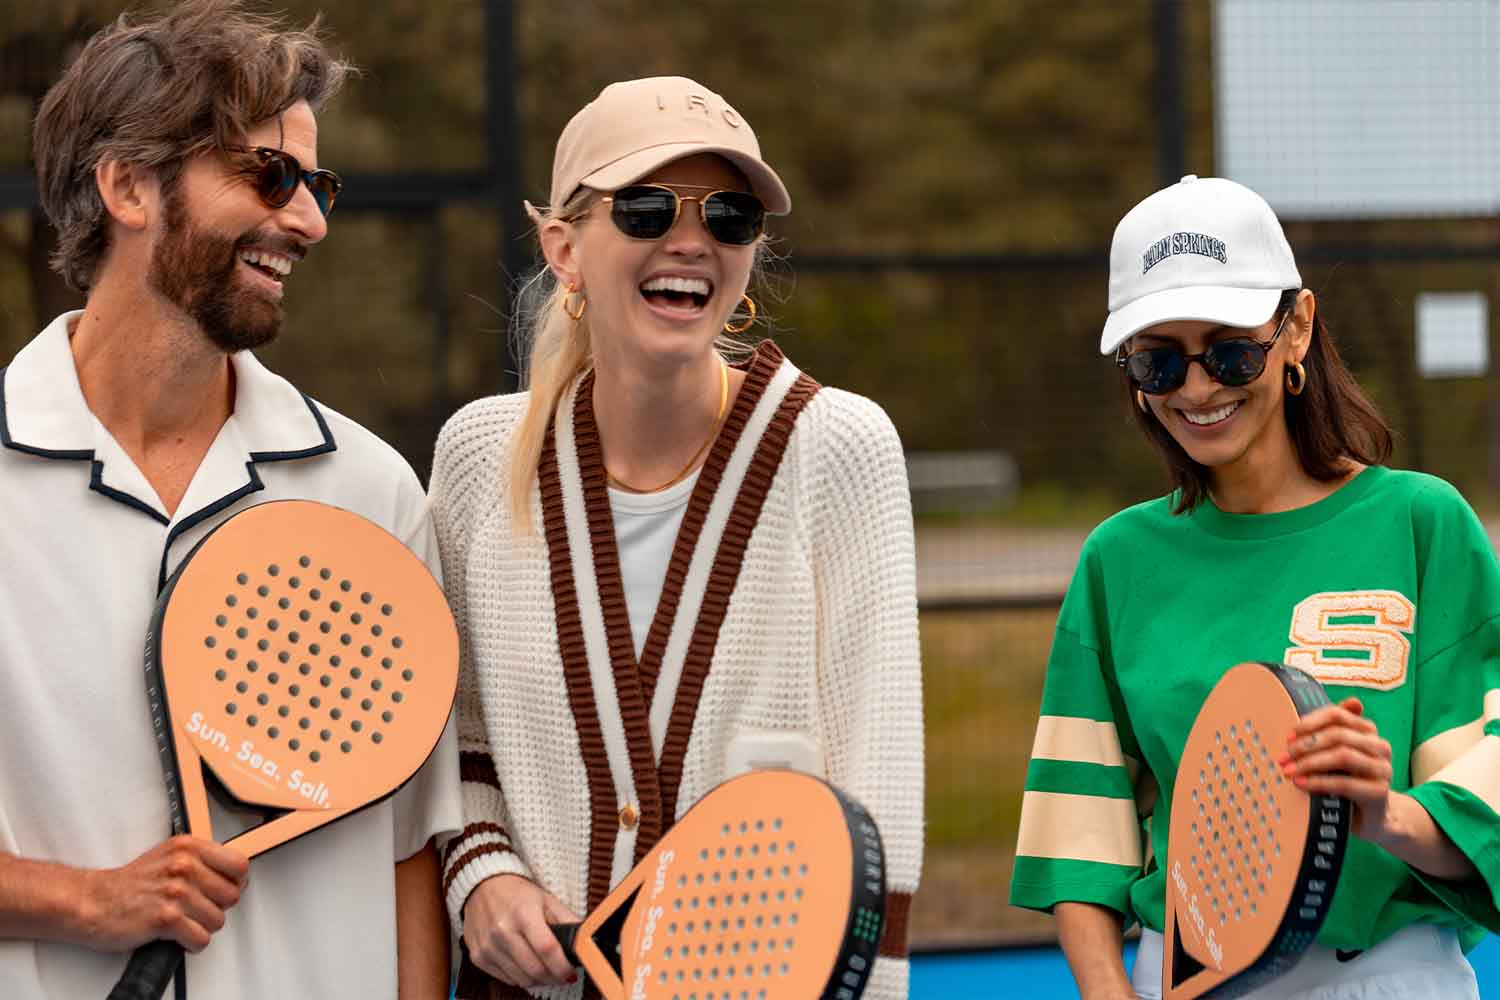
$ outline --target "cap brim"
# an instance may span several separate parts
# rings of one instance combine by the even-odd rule
[[[1159,291],[1138,299],[1109,314],[1103,330],[1100,346],[1101,354],[1109,355],[1133,335],[1146,328],[1160,323],[1178,321],[1201,321],[1246,328],[1259,326],[1271,318],[1284,290],[1278,288],[1254,289],[1208,286],[1190,286]]]
[[[668,163],[691,155],[714,154],[729,160],[745,174],[752,190],[765,206],[767,213],[775,215],[789,214],[791,207],[790,196],[777,174],[762,161],[748,155],[741,150],[706,143],[676,142],[662,144],[632,153],[589,174],[579,184],[602,191],[612,191],[641,179]]]

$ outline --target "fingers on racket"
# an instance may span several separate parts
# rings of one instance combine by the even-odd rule
[[[724,783],[695,805],[580,929],[577,952],[587,972],[608,998],[644,995],[670,1000],[783,1000],[832,996],[858,998],[864,987],[884,925],[884,861],[877,827],[860,807],[817,779],[787,771],[758,771]],[[613,962],[607,949],[617,935],[619,954]]]
[[[1312,941],[1330,904],[1349,819],[1347,802],[1326,796],[1310,797],[1285,778],[1276,762],[1283,736],[1301,714],[1328,702],[1319,685],[1306,676],[1275,665],[1252,663],[1237,666],[1225,674],[1201,709],[1182,754],[1173,795],[1167,877],[1167,928],[1163,978],[1164,995],[1172,999],[1196,997],[1235,977],[1238,983],[1272,978],[1289,968]]]
[[[158,645],[174,739],[198,755],[235,799],[263,808],[339,815],[382,798],[414,774],[435,746],[449,714],[457,677],[457,636],[441,590],[423,564],[401,542],[368,520],[330,506],[303,500],[254,506],[219,526],[182,567],[171,588]],[[260,853],[281,841],[268,833],[247,835],[246,853]],[[321,824],[307,815],[283,828],[289,839]]]

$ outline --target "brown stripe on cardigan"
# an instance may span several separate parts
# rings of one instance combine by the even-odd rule
[[[745,366],[746,377],[722,429],[701,470],[683,519],[669,562],[657,611],[643,646],[641,661],[641,678],[648,705],[651,701],[697,543],[726,468],[749,420],[784,357],[774,343],[768,340],[759,345]]]
[[[887,893],[885,923],[878,951],[878,955],[895,958],[908,958],[908,941],[909,915],[912,899],[912,893]]]
[[[608,893],[612,868],[616,802],[613,783],[587,661],[575,580],[572,572],[554,428],[549,428],[539,463],[538,484],[542,502],[544,533],[548,547],[560,654],[589,787],[591,816],[587,909],[595,909]],[[455,991],[456,1000],[530,1000],[526,990],[494,980],[475,966],[464,948]],[[597,1000],[599,993],[592,983],[585,985],[584,1000]]]
[[[732,508],[708,580],[702,608],[689,645],[664,741],[659,767],[664,815],[674,819],[678,795],[697,707],[709,673],[720,630],[743,563],[745,551],[799,415],[821,386],[806,374],[799,375],[779,405],[762,436]]]
[[[458,852],[466,838],[480,834],[492,833],[503,837],[509,846],[510,835],[505,829],[497,824],[486,822],[477,822],[466,825],[462,831],[445,845],[442,854],[442,866],[444,870],[448,869],[450,861]]]
[[[597,706],[594,698],[568,542],[554,428],[549,428],[539,465],[539,483],[545,535],[549,553],[559,649],[589,789],[591,820],[588,870],[587,909],[595,909],[608,894],[613,864],[613,850],[617,820],[615,790]]]
[[[619,712],[624,731],[640,817],[638,831],[647,829],[650,818],[661,815],[661,798],[650,726],[648,695],[644,692],[636,660],[603,459],[602,449],[592,403],[593,372],[589,372],[580,381],[574,406],[574,437],[596,583]],[[585,652],[581,664],[584,678],[591,676]],[[643,855],[638,837],[635,858],[638,862]]]
[[[500,786],[493,760],[487,751],[461,751],[460,756],[460,781],[480,783],[499,790]]]
[[[508,831],[498,824],[486,821],[482,821],[467,824],[457,836],[453,838],[445,848],[445,857],[450,858],[455,854],[466,838],[483,834],[494,834],[504,838],[508,843],[511,839]]]
[[[728,463],[750,417],[784,358],[777,347],[767,340],[752,358],[744,383],[699,476],[673,546],[668,571],[639,663],[635,654],[602,453],[592,405],[592,372],[581,379],[575,410],[575,435],[580,477],[582,481],[590,541],[612,670],[637,793],[640,817],[633,858],[638,863],[674,821],[670,811],[663,809],[658,766],[650,729],[650,706],[665,649],[679,606],[686,575],[709,510]]]
[[[442,885],[442,891],[444,898],[460,872],[469,864],[478,858],[496,854],[515,853],[509,844],[485,843],[471,848],[455,859],[449,868]]]

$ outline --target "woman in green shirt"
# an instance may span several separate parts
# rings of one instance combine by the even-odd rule
[[[1329,918],[1301,964],[1252,996],[1288,1000],[1479,997],[1463,951],[1500,923],[1500,571],[1483,527],[1459,494],[1441,479],[1386,468],[1392,435],[1337,354],[1273,212],[1257,194],[1228,180],[1189,178],[1144,200],[1120,221],[1111,247],[1110,308],[1100,350],[1116,354],[1134,395],[1137,421],[1168,464],[1175,492],[1116,514],[1091,534],[1059,616],[1025,794],[1011,901],[1056,913],[1062,944],[1084,1000],[1159,997],[1168,821],[1177,762],[1197,710],[1224,669],[1248,659],[1289,662],[1319,678],[1335,703],[1308,716],[1286,742],[1283,769],[1305,790],[1347,796],[1354,804],[1354,833]],[[1134,921],[1144,928],[1134,973],[1127,977],[1121,957],[1121,928]]]

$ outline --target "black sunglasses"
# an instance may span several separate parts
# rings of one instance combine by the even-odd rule
[[[697,201],[703,226],[715,240],[725,245],[744,246],[752,244],[763,232],[765,210],[761,201],[752,194],[687,185],[680,187],[710,192],[694,196],[679,195],[672,187],[653,184],[627,186],[603,197],[603,201],[611,205],[610,216],[615,225],[627,237],[643,240],[656,240],[666,235],[675,225],[684,201]]]
[[[325,218],[330,212],[342,186],[340,178],[332,171],[324,169],[305,171],[295,157],[284,151],[267,147],[244,147],[230,146],[228,151],[252,154],[257,160],[257,166],[252,172],[257,192],[267,206],[278,209],[288,204],[294,195],[299,181],[305,184]]]
[[[1176,346],[1152,347],[1125,353],[1123,346],[1117,354],[1117,363],[1136,387],[1146,394],[1163,395],[1181,387],[1186,381],[1189,365],[1194,361],[1199,361],[1211,379],[1225,386],[1240,387],[1255,381],[1264,371],[1268,352],[1281,334],[1291,313],[1289,309],[1283,315],[1270,340],[1262,343],[1252,338],[1227,339],[1213,343],[1203,353],[1188,355]]]

